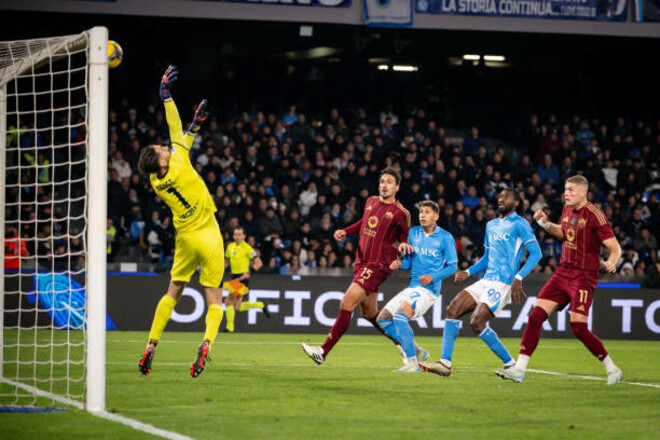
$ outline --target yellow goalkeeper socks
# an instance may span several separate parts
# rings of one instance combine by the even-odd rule
[[[209,341],[209,347],[212,347],[217,335],[222,319],[223,315],[223,311],[221,305],[217,304],[211,304],[208,309],[206,316],[206,330],[205,334],[204,339]]]
[[[165,294],[158,303],[149,336],[149,340],[157,342],[160,340],[167,323],[169,320],[173,309],[177,302],[175,299]]]
[[[256,308],[264,309],[264,303],[262,302],[243,302],[241,305],[240,310],[241,312]]]
[[[235,328],[234,329],[235,313],[236,313],[233,305],[228,305],[230,306],[227,306],[225,311],[226,315],[226,330],[230,332],[233,332]]]

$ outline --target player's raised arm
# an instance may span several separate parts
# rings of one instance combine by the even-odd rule
[[[207,108],[207,100],[203,99],[197,106],[193,120],[186,134],[185,139],[186,149],[189,150],[192,146],[195,137],[197,133],[200,129],[203,122],[207,119],[208,115]]]
[[[538,210],[533,216],[539,226],[558,239],[563,241],[563,233],[561,225],[555,224],[548,221],[548,217],[542,210]]]
[[[334,234],[334,238],[338,241],[343,241],[347,235],[353,235],[359,233],[363,221],[362,217],[360,220],[353,224],[343,229],[336,230]]]
[[[168,124],[171,141],[173,145],[188,149],[184,135],[181,121],[177,107],[172,98],[170,90],[171,86],[178,78],[178,70],[175,65],[170,65],[161,78],[160,87],[160,96],[165,108],[167,124]]]
[[[398,221],[399,233],[398,239],[399,241],[398,252],[404,255],[410,254],[414,252],[413,246],[409,244],[409,233],[411,226],[411,222],[410,213],[406,210],[402,211],[405,215],[400,216]]]

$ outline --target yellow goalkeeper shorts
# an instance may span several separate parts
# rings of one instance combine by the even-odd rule
[[[200,269],[200,284],[205,287],[220,287],[224,273],[224,244],[220,229],[214,215],[211,215],[203,226],[195,230],[177,233],[173,265],[170,274],[173,281],[188,283],[199,266]]]

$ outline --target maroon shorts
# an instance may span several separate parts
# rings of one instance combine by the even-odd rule
[[[537,299],[544,299],[559,303],[561,311],[570,303],[569,311],[589,316],[589,312],[593,299],[593,294],[597,284],[597,274],[589,274],[582,270],[566,269],[558,269],[540,291]]]
[[[385,270],[383,265],[370,263],[363,264],[362,263],[356,265],[354,269],[354,276],[352,281],[362,287],[368,295],[374,292],[379,292],[380,285],[385,281],[390,274],[391,273]]]

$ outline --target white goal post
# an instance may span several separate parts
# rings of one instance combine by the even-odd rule
[[[0,251],[0,405],[41,406],[46,402],[69,403],[95,413],[105,411],[106,354],[106,261],[108,98],[107,27],[96,27],[78,35],[0,42]]]

